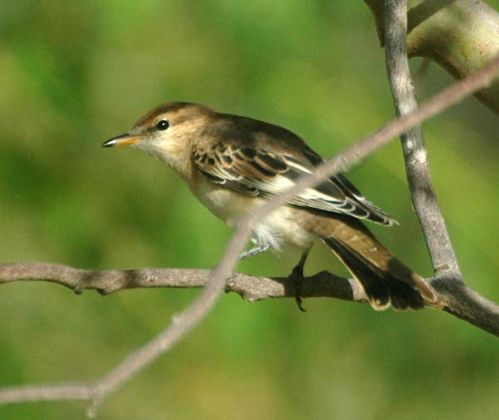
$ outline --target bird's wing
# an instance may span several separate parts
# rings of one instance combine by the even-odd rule
[[[214,143],[209,147],[193,147],[191,156],[193,164],[209,181],[241,193],[257,197],[272,197],[292,187],[300,176],[311,173],[316,165],[323,160],[310,149],[306,150],[308,154],[313,153],[316,162],[312,163],[309,155],[299,154],[299,148],[291,148],[289,155],[281,148],[278,154],[255,145],[250,146],[227,141]],[[340,174],[312,188],[307,188],[289,202],[289,205],[325,215],[343,214],[389,226],[397,223],[394,219],[366,199],[344,176]]]

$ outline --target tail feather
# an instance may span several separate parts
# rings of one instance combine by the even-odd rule
[[[361,261],[359,256],[351,252],[339,242],[331,238],[324,238],[323,241],[336,255],[341,260],[351,273],[361,284],[372,307],[377,310],[382,310],[387,309],[390,305],[390,294],[387,285],[375,274],[367,262]]]
[[[343,218],[326,218],[314,215],[314,220],[309,226],[309,230],[318,235],[327,246],[333,251],[362,286],[369,302],[375,310],[386,310],[391,304],[396,310],[420,309],[427,305],[438,307],[442,305],[434,291],[425,281],[422,277],[412,271],[392,255],[371,233],[360,221]]]
[[[360,255],[354,252],[343,244],[331,238],[324,238],[323,240],[345,265],[362,286],[366,294],[368,301],[375,310],[386,310],[391,304],[396,310],[419,309],[424,308],[424,301],[420,293],[408,284],[395,277],[389,272],[382,271]]]

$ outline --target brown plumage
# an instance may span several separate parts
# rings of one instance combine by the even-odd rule
[[[309,173],[324,160],[299,137],[282,127],[245,117],[219,113],[201,105],[175,102],[159,106],[140,119],[129,133],[112,139],[103,144],[107,147],[131,144],[163,160],[178,172],[201,202],[226,223],[231,224],[241,215],[292,186],[300,176]],[[368,221],[387,226],[395,224],[395,220],[364,197],[343,175],[339,174],[312,188],[308,188],[260,222],[253,230],[253,240],[261,250],[270,247],[279,251],[283,245],[290,244],[301,248],[306,254],[317,238],[321,239],[340,259],[362,286],[372,307],[378,310],[387,308],[390,304],[397,309],[418,309],[426,305],[439,306],[440,302],[434,291],[423,279],[400,262],[371,234],[361,221]]]

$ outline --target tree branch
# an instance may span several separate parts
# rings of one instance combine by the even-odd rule
[[[468,287],[458,278],[454,278],[445,275],[433,279],[429,282],[432,286],[446,302],[445,311],[482,329],[490,333],[499,337],[499,305],[487,299]]]
[[[217,266],[208,276],[207,284],[198,298],[179,315],[175,317],[170,325],[159,335],[123,360],[118,366],[96,382],[65,385],[42,385],[38,387],[20,388],[5,388],[0,391],[0,403],[27,401],[33,401],[35,394],[46,399],[84,399],[93,402],[88,415],[95,415],[98,406],[104,399],[158,357],[170,349],[205,317],[213,307],[223,292],[227,280],[232,274],[235,263],[247,240],[252,226],[267,214],[289,200],[303,189],[316,184],[337,172],[345,170],[387,144],[393,137],[398,136],[415,125],[433,116],[461,100],[468,95],[490,84],[499,72],[499,57],[478,72],[454,84],[435,96],[413,112],[391,122],[373,134],[360,141],[317,168],[315,172],[299,180],[293,188],[269,201],[249,213],[237,223],[237,227],[224,255]]]
[[[211,271],[200,269],[151,269],[129,270],[85,270],[57,264],[35,263],[18,263],[12,264],[0,265],[0,285],[23,281],[51,282],[65,286],[79,294],[86,290],[95,290],[104,296],[127,289],[146,288],[200,288],[206,286]],[[447,302],[445,310],[451,314],[493,334],[499,336],[499,306],[482,297],[461,283],[445,276],[426,279]],[[245,300],[251,302],[279,298],[294,298],[296,294],[294,284],[285,278],[257,277],[235,272],[227,281],[224,291],[237,293]],[[356,280],[340,277],[328,272],[324,271],[305,278],[301,295],[305,298],[325,297],[358,302],[366,302],[365,293]],[[0,390],[0,404],[4,401]],[[52,389],[49,395],[56,391]]]
[[[421,56],[434,60],[453,76],[459,79],[466,77],[479,69],[499,55],[499,13],[481,0],[411,0],[408,15],[407,48],[409,57]],[[372,12],[375,20],[380,43],[384,46],[386,29],[384,0],[364,0]],[[476,93],[477,97],[494,112],[499,113],[499,81]]]
[[[0,265],[0,285],[10,283],[22,281],[42,281],[56,283],[67,287],[79,294],[86,290],[95,290],[104,296],[127,289],[148,288],[204,288],[208,282],[210,270],[196,269],[154,269],[126,270],[106,270],[80,269],[58,264],[36,263],[18,263],[12,264]],[[293,282],[288,282],[286,278],[279,278],[257,277],[240,273],[236,273],[227,280],[225,291],[238,293],[243,299],[251,302],[275,298],[294,298],[296,294]],[[363,290],[356,281],[339,277],[327,272],[320,272],[305,279],[302,297],[328,297],[351,301],[365,301],[365,295]]]
[[[417,125],[408,131],[402,134],[401,138],[407,177],[410,189],[412,201],[422,228],[431,257],[435,275],[440,276],[444,274],[454,278],[460,279],[461,275],[444,219],[440,210],[432,184],[426,148],[421,126]],[[417,104],[413,91],[413,84],[410,72],[406,44],[407,20],[407,0],[385,0],[385,49],[387,73],[389,79],[397,115],[407,115],[417,109]]]
[[[401,140],[407,176],[413,204],[420,223],[431,258],[435,277],[432,284],[447,300],[447,311],[476,325],[488,325],[484,329],[499,336],[499,306],[485,299],[465,286],[462,277],[443,216],[440,210],[432,184],[427,152],[421,126],[417,125],[401,135]],[[386,0],[384,13],[385,21],[384,36],[387,73],[389,79],[397,115],[406,115],[417,110],[417,103],[413,91],[413,85],[409,66],[406,41],[407,33],[407,0]]]

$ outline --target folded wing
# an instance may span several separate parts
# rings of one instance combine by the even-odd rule
[[[313,155],[310,159],[310,148],[303,156],[297,148],[290,149],[290,153],[276,153],[254,145],[250,146],[233,142],[217,142],[206,149],[194,146],[192,154],[192,161],[195,167],[209,180],[214,183],[244,194],[263,197],[272,197],[292,187],[301,176],[311,173],[316,165],[323,161],[317,154]],[[391,226],[397,222],[386,213],[365,198],[348,180],[345,176],[340,174],[312,188],[306,189],[288,203],[289,205],[325,215],[346,214],[359,219],[368,220],[382,225]]]

